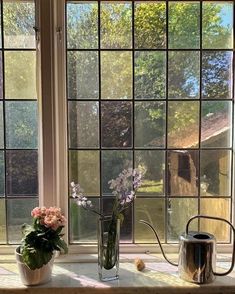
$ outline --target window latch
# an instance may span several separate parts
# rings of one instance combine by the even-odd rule
[[[56,30],[57,35],[60,42],[62,41],[62,28],[61,27],[57,27]]]
[[[39,42],[40,38],[40,32],[39,27],[34,26],[33,28],[35,32],[35,38],[36,42]]]

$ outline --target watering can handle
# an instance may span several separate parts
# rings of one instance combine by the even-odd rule
[[[189,225],[191,221],[197,218],[200,218],[209,219],[223,221],[228,224],[232,228],[233,232],[233,246],[232,259],[231,266],[229,270],[223,273],[218,273],[214,272],[215,275],[220,276],[224,276],[229,274],[233,269],[235,260],[234,261],[235,249],[235,229],[231,222],[227,221],[227,220],[222,218],[209,216],[201,215],[196,215],[189,219],[186,226],[186,233],[188,236]]]

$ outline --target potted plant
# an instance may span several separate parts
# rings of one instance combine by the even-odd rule
[[[37,207],[32,210],[31,215],[33,218],[33,225],[24,224],[22,227],[22,231],[23,237],[21,241],[21,245],[17,247],[15,253],[21,279],[23,284],[28,285],[34,285],[46,283],[51,279],[52,268],[56,251],[60,251],[63,250],[65,254],[69,251],[65,242],[62,238],[63,234],[61,233],[66,220],[60,208],[54,207],[47,208],[45,207]]]

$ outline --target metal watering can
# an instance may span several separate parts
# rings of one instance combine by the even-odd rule
[[[230,222],[225,219],[221,218],[202,215],[196,215],[189,219],[187,223],[185,232],[180,235],[179,240],[179,260],[178,264],[171,262],[166,256],[164,252],[157,233],[153,226],[144,220],[140,220],[140,222],[150,227],[154,233],[159,244],[163,256],[167,262],[174,266],[178,266],[179,276],[183,279],[190,282],[201,284],[210,283],[215,279],[215,276],[224,276],[229,274],[233,270],[235,259],[234,261],[235,247],[235,228]],[[233,247],[232,260],[230,269],[223,273],[219,273],[215,272],[216,264],[216,240],[214,235],[205,232],[201,232],[189,231],[189,226],[190,222],[196,218],[200,218],[216,220],[223,221],[229,224],[233,231]]]

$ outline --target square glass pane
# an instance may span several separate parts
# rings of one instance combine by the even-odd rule
[[[107,51],[105,52],[101,52],[101,99],[132,99],[132,52],[121,51]]]
[[[178,150],[168,151],[168,196],[198,196],[198,165],[199,161],[198,156],[198,151]]]
[[[144,220],[151,224],[156,229],[158,234],[161,241],[164,241],[165,233],[165,199],[143,199],[139,198],[135,200],[135,234],[134,239],[136,243],[156,243],[156,239],[152,231],[145,225],[139,222],[139,220]]]
[[[161,1],[157,2],[151,2],[143,1],[139,2],[135,1],[135,17],[134,21],[135,27],[135,49],[152,49],[156,48],[161,49],[166,47],[166,3]]]
[[[33,0],[25,1],[18,1],[14,0],[12,1],[4,0],[3,3],[4,40],[4,44],[5,48],[35,48],[35,33],[34,29],[35,25],[35,4]]]
[[[233,58],[232,52],[227,52],[218,51],[214,52],[203,52],[202,55],[202,97],[207,99],[211,98],[220,99],[232,99],[232,89],[233,85],[232,78],[232,56]]]
[[[68,88],[68,99],[98,99],[99,97],[98,61],[98,53],[93,51],[81,51],[77,52],[67,52],[67,66]]]
[[[6,147],[10,149],[33,149],[37,148],[38,144],[38,128],[37,119],[38,115],[37,106],[37,102],[32,101],[24,102],[13,102],[7,101],[5,104],[6,133]]]
[[[2,65],[3,67],[2,62],[3,62],[2,59],[2,52],[0,52],[0,99],[3,99],[3,78]],[[1,30],[1,25],[0,28]],[[1,33],[0,36],[1,38]]]
[[[166,94],[165,93],[166,71],[166,57],[165,52],[158,52],[136,51],[135,54],[135,99],[164,99]]]
[[[89,49],[98,48],[98,6],[97,2],[87,1],[82,1],[81,3],[72,1],[69,1],[66,6],[67,10],[67,47],[77,49]]]
[[[201,127],[202,125],[201,134],[201,147],[231,147],[232,141],[231,126],[232,128],[232,102],[226,101],[202,101],[202,110]]]
[[[144,151],[135,151],[135,167],[142,171],[143,175],[142,185],[137,192],[137,196],[164,196],[164,181],[165,159],[165,152],[158,150],[146,150]]]
[[[179,238],[179,237],[185,230],[186,225],[189,218],[193,216],[198,214],[198,201],[199,200],[190,198],[191,199],[185,198],[183,199],[168,199],[167,216],[167,221],[168,227],[167,238],[169,242],[178,242]],[[190,230],[196,230],[198,229],[198,225],[196,221],[194,221],[190,226]]]
[[[183,49],[194,49],[200,47],[200,2],[175,1],[177,2],[169,2],[169,28],[168,26],[169,33],[169,48],[174,49],[180,48]]]
[[[200,71],[200,67],[199,65],[200,61],[200,57],[199,52],[195,51],[169,51],[168,76],[168,97],[171,99],[177,98],[178,99],[188,99],[186,98],[195,99],[199,99]]]
[[[32,224],[32,221],[31,212],[33,208],[38,206],[38,199],[33,198],[31,198],[25,199],[8,199],[7,202],[7,210],[8,232],[8,239],[9,243],[13,243],[14,244],[19,243],[22,238],[21,228],[24,223]]]
[[[199,138],[199,102],[195,101],[170,101],[168,105],[168,147],[173,148],[193,148],[198,146]]]
[[[219,199],[214,198],[208,199],[201,199],[200,204],[200,213],[204,215],[206,215],[218,217],[226,219],[230,222],[230,200],[228,199]],[[225,223],[221,221],[217,221],[211,220],[201,219],[200,224],[200,230],[206,232],[210,233],[214,235],[217,241],[228,242],[229,242],[230,238],[230,227]]]
[[[96,242],[97,240],[97,227],[98,215],[95,214],[90,211],[86,210],[80,206],[78,206],[74,200],[70,198],[70,209],[69,213],[70,217],[69,221],[70,227],[70,243],[88,242]],[[99,199],[94,199],[90,198],[88,199],[92,201],[93,207],[95,210],[99,211]]]
[[[5,161],[4,152],[2,151],[0,151],[0,197],[5,195]]]
[[[31,150],[19,150],[15,151],[6,151],[6,192],[7,196],[33,196],[38,195],[38,152]]]
[[[101,1],[101,13],[100,17],[101,25],[101,48],[109,49],[124,48],[132,48],[132,6],[131,2],[124,2],[126,1],[119,2],[115,2],[107,3],[110,1]]]
[[[132,151],[118,150],[106,150],[102,151],[102,195],[105,196],[111,196],[112,190],[109,189],[110,184],[108,182],[112,179],[116,179],[121,172],[125,169],[131,168],[133,167],[132,156]]]
[[[69,183],[74,182],[79,183],[83,190],[85,195],[90,196],[99,196],[100,192],[100,172],[99,155],[99,151],[69,151]]]
[[[132,211],[133,209],[131,204],[127,209],[122,212],[124,219],[121,225],[120,226],[120,241],[123,243],[128,242],[128,243],[132,242],[132,233],[133,229],[132,220]],[[103,211],[104,215],[111,215],[112,213],[114,198],[104,197],[102,200]]]
[[[201,193],[202,196],[231,196],[231,151],[225,150],[201,150],[201,157],[200,155],[201,162],[200,167],[201,165],[201,171],[200,173],[201,177],[200,181]]]
[[[0,244],[2,244],[6,243],[6,216],[5,201],[4,199],[0,199]]]
[[[203,5],[202,28],[202,44],[203,48],[210,49],[233,49],[233,2],[231,1],[228,2],[224,1],[218,2],[220,1],[211,1],[207,3],[204,0]]]
[[[135,147],[140,147],[144,148],[151,147],[164,147],[165,143],[165,102],[145,101],[147,102],[135,102]]]
[[[101,141],[103,147],[122,147],[124,148],[132,146],[132,102],[116,101],[111,102],[101,102]]]
[[[69,101],[68,106],[69,110],[69,144],[70,148],[91,147],[99,147],[99,106],[98,102],[81,102]]]
[[[5,51],[5,99],[37,99],[36,88],[36,51]]]
[[[3,104],[4,103],[0,102],[0,148],[3,149],[4,147],[4,129],[3,114]]]

